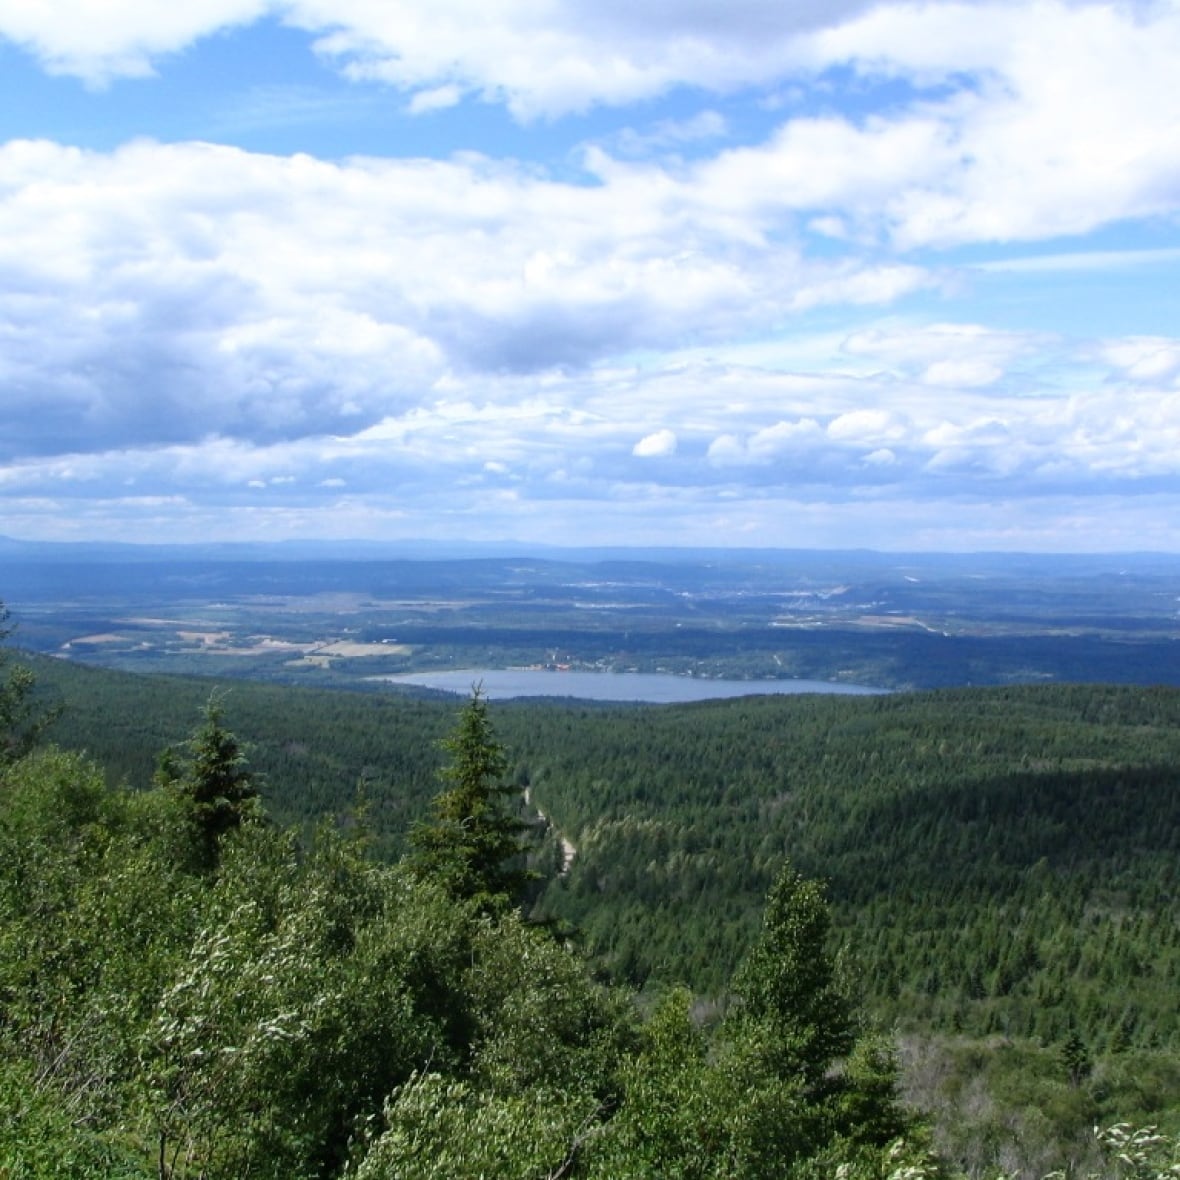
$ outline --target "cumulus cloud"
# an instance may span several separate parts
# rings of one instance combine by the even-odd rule
[[[192,148],[171,151],[138,144],[108,159],[31,143],[0,148],[0,164],[9,183],[0,197],[0,321],[7,345],[0,365],[8,394],[2,406],[4,449],[97,448],[121,441],[165,443],[222,432],[262,440],[353,428],[438,376],[441,362],[437,346],[382,306],[379,284],[356,289],[359,247],[352,246],[354,261],[337,272],[328,257],[335,236],[330,226],[313,227],[282,180],[294,165],[251,161],[236,153]],[[236,204],[217,191],[218,176],[237,168],[245,184]],[[332,286],[328,270],[345,278],[352,269],[353,290]],[[286,239],[298,225],[303,239],[296,250]]]
[[[1072,237],[1111,224],[1169,225],[1179,214],[1180,12],[1174,3],[916,2],[728,0],[664,3],[402,0],[217,0],[185,9],[150,0],[48,5],[0,0],[0,32],[53,70],[99,85],[149,73],[204,36],[267,18],[305,32],[321,58],[346,76],[390,87],[391,109],[423,115],[472,102],[499,103],[524,123],[674,93],[679,102],[564,159],[559,172],[470,153],[442,159],[275,157],[209,144],[134,142],[108,153],[19,140],[0,146],[0,479],[13,519],[33,520],[73,497],[100,518],[126,502],[145,522],[184,512],[195,523],[211,494],[229,511],[243,488],[273,527],[314,531],[330,491],[338,529],[366,531],[440,519],[463,522],[478,502],[508,530],[535,505],[634,505],[736,536],[779,506],[859,495],[902,504],[932,493],[995,498],[1000,487],[1046,500],[1065,486],[1133,489],[1175,477],[1180,444],[1180,344],[1156,323],[1072,340],[1057,332],[1001,329],[946,308],[979,278],[1175,263],[1175,251],[1085,251]],[[263,125],[310,98],[292,90],[262,95],[242,116]],[[977,247],[989,242],[1046,242],[1049,256],[987,261]],[[776,111],[736,138],[734,96]],[[889,103],[838,101],[851,76],[859,95],[890,94]]]
[[[896,193],[888,202],[886,216],[892,236],[901,245],[1018,239],[1083,232],[1119,216],[1148,216],[1173,208],[1180,147],[1171,131],[1179,112],[1169,64],[1180,50],[1180,13],[1173,4],[1151,4],[1138,7],[1040,2],[1028,5],[989,5],[985,18],[970,4],[881,6],[821,36],[823,58],[847,55],[865,71],[945,81],[960,73],[977,79],[972,89],[958,89],[947,102],[931,104],[929,116],[908,115],[890,130],[895,135],[915,122],[930,137],[931,163],[941,171]],[[938,133],[925,121],[934,118]]]
[[[531,377],[504,377],[472,401],[453,388],[449,400],[408,410],[355,435],[268,442],[209,438],[161,447],[133,447],[23,459],[0,467],[6,521],[28,524],[51,505],[71,520],[102,512],[112,521],[120,502],[143,524],[156,512],[174,511],[174,528],[192,526],[213,503],[226,507],[218,527],[223,534],[235,503],[267,506],[276,535],[343,534],[349,520],[372,527],[425,528],[470,519],[478,501],[482,531],[490,498],[507,537],[525,529],[537,540],[542,504],[555,512],[592,513],[598,526],[621,518],[604,505],[626,503],[640,529],[625,534],[641,541],[642,521],[659,519],[674,496],[687,530],[694,505],[698,532],[729,501],[734,520],[757,521],[779,500],[805,498],[813,511],[850,497],[862,504],[863,521],[876,519],[880,529],[898,527],[896,505],[909,499],[964,505],[1004,497],[1041,503],[1046,497],[1088,487],[1091,497],[1174,475],[1180,446],[1180,396],[1108,390],[1070,397],[985,395],[950,403],[937,391],[880,377],[859,383],[856,407],[838,378],[806,399],[789,375],[680,373],[621,381],[598,374],[571,375],[538,397]],[[678,487],[656,484],[622,460],[636,453],[637,427],[663,399],[664,387],[678,391],[680,410],[669,413],[677,443]],[[712,380],[721,376],[738,385],[762,381],[765,391],[736,414]],[[772,416],[774,403],[810,403],[813,414],[786,418]],[[840,414],[825,413],[825,403],[847,406]],[[669,518],[665,540],[677,535]],[[243,536],[259,526],[243,521]],[[879,490],[866,500],[868,482]]]
[[[1180,339],[1157,337],[1137,337],[1108,343],[1099,350],[1104,359],[1114,366],[1122,379],[1137,385],[1180,387]]]
[[[154,61],[162,55],[182,50],[199,38],[231,26],[252,23],[273,7],[271,0],[201,0],[200,4],[177,4],[161,0],[106,0],[98,7],[90,0],[54,0],[53,4],[30,3],[25,0],[0,0],[0,34],[32,51],[51,72],[75,75],[96,86],[118,77],[151,75]]]
[[[806,53],[783,69],[787,77],[808,67],[817,74],[837,63],[850,64],[869,78],[904,78],[920,89],[914,103],[860,119],[835,114],[787,119],[768,142],[729,150],[699,166],[693,179],[715,209],[757,223],[789,210],[813,215],[808,223],[823,235],[889,241],[903,249],[1078,234],[1122,217],[1147,217],[1175,211],[1180,144],[1174,134],[1180,98],[1170,80],[1180,47],[1180,14],[1173,5],[1152,6],[1138,13],[1119,7],[1043,1],[1034,5],[952,3],[941,5],[882,4],[806,38]]]
[[[0,32],[37,52],[50,66],[94,79],[144,71],[152,56],[179,51],[200,37],[270,14],[320,37],[319,49],[353,73],[377,76],[408,90],[447,84],[514,102],[523,110],[541,109],[550,114],[594,102],[631,101],[683,83],[720,89],[772,78],[798,55],[793,43],[800,35],[845,21],[872,6],[870,0],[782,5],[770,0],[701,0],[694,4],[559,0],[541,7],[522,0],[502,0],[493,7],[468,0],[437,0],[427,9],[409,0],[211,0],[184,8],[159,0],[109,0],[99,13],[87,0],[56,0],[52,6],[1,0]]]
[[[1004,371],[999,365],[978,359],[959,359],[937,361],[928,366],[922,375],[922,380],[928,384],[952,387],[979,387],[993,384],[1002,376]]]
[[[658,458],[672,456],[677,450],[677,436],[672,430],[662,429],[646,436],[636,443],[632,452],[636,457],[645,458]]]
[[[643,130],[627,127],[616,136],[611,143],[612,150],[624,156],[644,157],[667,150],[677,150],[689,145],[697,145],[719,140],[726,136],[730,130],[728,122],[718,111],[704,110],[684,119],[661,120]]]
[[[852,410],[836,417],[827,426],[827,437],[842,443],[851,443],[861,446],[877,446],[883,443],[895,442],[905,437],[908,425],[901,416],[881,408]]]
[[[869,0],[781,5],[769,0],[704,0],[690,5],[670,3],[633,4],[558,0],[540,7],[525,0],[501,0],[493,6],[468,0],[435,0],[428,8],[413,0],[211,0],[185,8],[159,0],[116,0],[97,11],[84,0],[60,0],[52,6],[1,0],[0,32],[37,53],[49,68],[100,83],[118,75],[143,75],[159,55],[176,51],[224,27],[272,15],[317,37],[317,50],[353,78],[377,79],[410,94],[452,91],[506,104],[521,118],[559,115],[601,103],[617,104],[653,97],[683,83],[719,91],[771,82],[793,60],[797,35],[865,9]]]
[[[1118,219],[1175,212],[1180,95],[1172,80],[1180,51],[1180,13],[1174,4],[1113,5],[1046,0],[1021,6],[1000,0],[930,4],[861,2],[783,5],[769,0],[683,4],[605,4],[559,0],[541,7],[519,0],[489,6],[466,0],[439,0],[428,9],[413,0],[227,0],[185,8],[155,0],[120,0],[97,20],[80,0],[46,6],[0,0],[0,33],[33,50],[50,67],[96,79],[148,70],[154,55],[178,50],[204,34],[269,15],[315,35],[320,52],[351,76],[382,81],[406,94],[410,110],[425,112],[456,104],[468,96],[506,105],[521,118],[556,117],[597,104],[645,100],[684,86],[720,93],[820,79],[833,67],[852,68],[870,83],[904,79],[914,98],[860,119],[841,114],[788,118],[764,144],[732,149],[703,164],[688,182],[688,198],[763,232],[786,212],[807,213],[816,233],[890,242],[902,249],[1078,234]],[[721,116],[706,110],[650,134],[708,135],[719,130]]]
[[[934,323],[875,327],[854,332],[842,342],[843,354],[874,366],[883,365],[893,373],[916,379],[928,385],[964,389],[982,388],[995,384],[1014,367],[1056,348],[1060,343],[1047,333],[999,331],[976,324]]]
[[[445,109],[455,106],[463,99],[462,91],[454,85],[446,85],[418,91],[412,96],[409,105],[410,111],[415,114],[422,114]]]
[[[19,140],[0,147],[0,310],[6,345],[0,367],[9,394],[0,409],[8,452],[109,446],[123,440],[162,444],[218,433],[263,441],[313,434],[355,432],[425,398],[450,372],[533,372],[593,364],[635,347],[654,347],[763,328],[804,299],[823,300],[832,283],[855,283],[855,264],[806,261],[790,243],[751,249],[744,231],[670,185],[638,185],[628,169],[589,189],[482,159],[329,162],[255,155],[212,145],[160,145],[140,140],[108,155]]]

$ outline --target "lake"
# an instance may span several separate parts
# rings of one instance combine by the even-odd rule
[[[790,694],[813,693],[848,695],[876,695],[885,691],[864,686],[799,679],[735,680],[700,678],[662,673],[624,673],[530,669],[462,669],[444,671],[408,673],[373,678],[386,682],[441,690],[467,696],[475,684],[481,684],[488,699],[549,696],[601,701],[657,703],[676,703],[764,694]]]

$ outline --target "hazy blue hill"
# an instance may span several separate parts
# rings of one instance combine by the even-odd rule
[[[0,592],[15,614],[22,646],[110,668],[365,688],[376,675],[460,667],[507,667],[556,662],[583,670],[660,671],[708,677],[836,680],[884,688],[917,689],[981,684],[1092,682],[1180,685],[1180,558],[1156,555],[899,554],[809,551],[545,550],[513,555],[497,546],[456,550],[428,545],[311,544],[179,546],[37,545],[0,540]]]

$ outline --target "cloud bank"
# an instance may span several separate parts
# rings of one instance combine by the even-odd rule
[[[1070,273],[1068,259],[1119,255],[1124,271],[1167,278],[1180,214],[1179,4],[1059,3],[679,3],[423,4],[382,0],[226,0],[189,7],[123,0],[96,17],[83,0],[40,6],[0,0],[0,33],[51,71],[101,88],[160,71],[199,42],[266,20],[306,33],[310,51],[355,84],[380,83],[408,119],[476,103],[503,107],[524,127],[678,95],[679,117],[639,115],[627,133],[578,144],[562,171],[490,151],[340,159],[247,151],[229,144],[134,140],[111,152],[24,138],[0,147],[0,530],[35,535],[218,530],[227,535],[496,535],[561,540],[564,520],[593,512],[596,539],[911,545],[1077,547],[1090,521],[1090,545],[1176,548],[1180,537],[1161,516],[1180,495],[1180,338],[1158,330],[1080,331],[1050,312],[1013,313],[1019,299],[1057,299],[1069,289],[1018,286]],[[720,101],[760,110],[765,130],[738,137]],[[1138,226],[1132,251],[1109,236]],[[974,305],[985,287],[1009,301]]]

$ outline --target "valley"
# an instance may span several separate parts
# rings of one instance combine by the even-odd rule
[[[1180,683],[1180,560],[1159,556],[901,555],[810,551],[664,552],[554,551],[544,556],[406,556],[384,551],[352,557],[263,546],[205,551],[27,546],[0,544],[0,585],[20,624],[19,642],[31,650],[97,666],[126,670],[197,674],[372,690],[376,677],[464,668],[558,667],[574,671],[651,672],[733,679],[806,679],[904,691],[961,685],[1059,682]]]
[[[638,560],[614,554],[281,559],[274,555],[3,550],[3,589],[40,707],[58,714],[47,740],[87,758],[93,797],[110,792],[112,848],[121,847],[117,816],[161,803],[168,767],[183,763],[196,719],[217,700],[257,781],[272,851],[335,847],[354,872],[399,874],[439,786],[445,738],[474,676],[576,686],[607,681],[688,685],[701,700],[664,704],[493,694],[492,716],[534,877],[519,916],[625,994],[644,1019],[684,993],[701,1036],[723,1033],[739,968],[757,942],[767,897],[788,867],[821,884],[831,910],[828,948],[866,1024],[898,1052],[900,1092],[930,1123],[934,1143],[956,1177],[1036,1177],[1093,1160],[1092,1127],[1119,1121],[1180,1131],[1180,1035],[1175,998],[1180,972],[1180,627],[1180,562],[1162,558],[899,557],[879,554],[706,554]],[[167,864],[168,826],[152,836]]]

